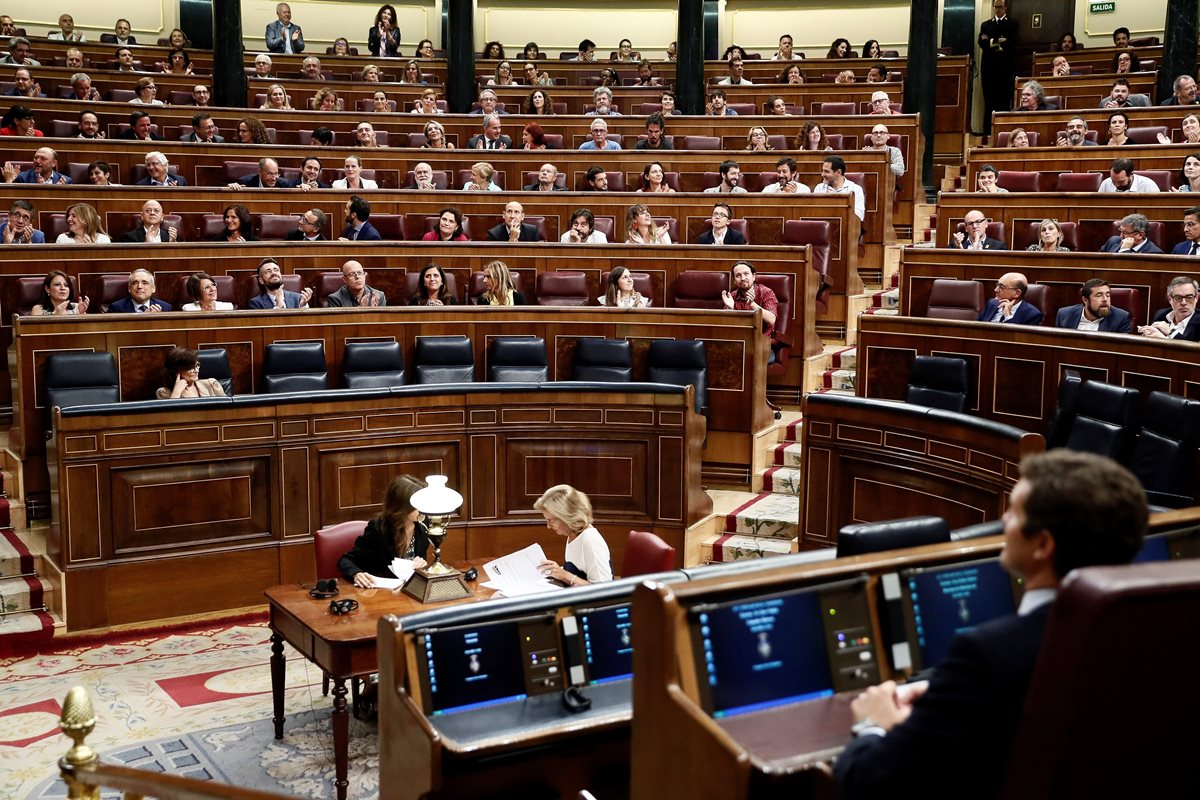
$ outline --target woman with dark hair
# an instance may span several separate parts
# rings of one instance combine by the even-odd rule
[[[402,84],[415,85],[428,85],[428,81],[425,80],[419,62],[415,60],[411,60],[406,64],[405,69],[401,82]]]
[[[413,507],[411,499],[416,492],[425,487],[425,483],[409,475],[400,475],[393,480],[386,493],[381,514],[370,521],[353,546],[338,562],[338,569],[346,580],[361,588],[371,588],[376,585],[374,578],[398,578],[391,570],[392,562],[397,558],[410,560],[415,569],[427,566],[426,557],[429,545],[427,528],[420,520],[422,514]]]
[[[1111,113],[1108,119],[1108,126],[1110,137],[1107,143],[1110,146],[1120,146],[1133,144],[1133,141],[1128,137],[1127,133],[1129,121],[1126,113],[1122,111],[1116,111]]]
[[[647,164],[644,168],[641,183],[638,193],[672,193],[676,191],[665,182],[665,172],[662,163],[657,161]]]
[[[530,42],[525,45],[522,58],[526,60],[535,61],[539,59],[540,55],[540,50],[539,45],[535,42]]]
[[[162,72],[167,74],[184,75],[189,75],[193,74],[190,57],[186,50],[181,48],[177,48],[170,51],[163,66]]]
[[[726,48],[720,60],[727,62],[735,55],[739,56],[744,62],[748,57],[746,51],[740,45],[732,44]]]
[[[525,126],[522,132],[522,149],[527,150],[546,150],[545,135],[541,126],[535,122],[531,122]]]
[[[246,144],[270,144],[270,139],[267,130],[261,121],[256,118],[251,117],[239,120],[237,127],[236,142]]]
[[[457,305],[457,299],[449,294],[446,283],[445,274],[441,266],[431,262],[424,267],[420,272],[417,290],[409,301],[409,305],[418,306],[436,306]]]
[[[135,85],[135,96],[128,104],[151,106],[165,106],[164,102],[156,98],[157,89],[153,78],[147,76],[138,79]]]
[[[351,55],[349,41],[343,37],[338,37],[333,44],[333,56],[347,56]]]
[[[175,399],[195,397],[225,397],[224,391],[219,381],[215,379],[200,379],[199,355],[196,350],[176,346],[165,355],[163,385],[156,390],[156,399]]]
[[[794,85],[799,85],[804,83],[804,78],[800,66],[795,64],[790,64],[783,69],[778,78],[779,83]]]
[[[676,108],[676,98],[672,91],[663,91],[660,97],[660,103],[662,107],[661,112],[664,116],[675,115],[679,113]]]
[[[454,207],[448,207],[439,211],[439,219],[435,229],[424,234],[421,241],[469,241],[462,228],[462,212]]]
[[[604,295],[597,300],[601,305],[610,308],[644,308],[651,306],[651,301],[636,291],[632,274],[625,266],[616,266],[609,272]]]
[[[217,300],[218,293],[215,281],[206,272],[197,272],[187,278],[184,289],[193,302],[182,305],[182,311],[198,311],[202,312],[231,311],[235,309],[233,303]]]
[[[416,58],[430,59],[435,57],[432,41],[428,39],[421,39],[418,44],[414,56]]]
[[[1178,174],[1179,184],[1178,188],[1172,186],[1171,191],[1184,192],[1200,192],[1200,154],[1191,154],[1186,157]]]
[[[397,26],[398,20],[394,7],[389,4],[384,4],[376,13],[374,24],[368,33],[368,48],[372,56],[385,57],[398,57],[401,35]]]
[[[620,62],[637,62],[642,60],[641,55],[639,51],[634,51],[630,39],[624,38],[619,41],[618,49],[611,58],[610,60]]]
[[[502,59],[506,58],[503,46],[499,41],[491,41],[486,43],[482,49],[481,54],[481,59]]]
[[[38,137],[45,136],[43,132],[36,129],[36,119],[34,111],[29,107],[21,105],[14,105],[5,113],[0,121],[0,136],[29,136]]]
[[[525,299],[522,293],[513,288],[512,277],[509,269],[503,261],[495,260],[485,265],[483,270],[484,274],[483,282],[485,289],[478,299],[477,304],[489,306],[525,306]]]
[[[488,79],[487,85],[498,86],[506,86],[517,85],[518,83],[513,76],[511,63],[506,60],[500,60],[497,65],[493,77]]]
[[[213,241],[240,242],[258,241],[253,233],[250,213],[244,205],[236,204],[225,207],[223,211],[224,229],[211,240]]]
[[[606,67],[600,70],[599,76],[600,86],[611,87],[616,87],[621,85],[619,75],[616,70],[610,67]]]
[[[52,270],[46,276],[43,283],[43,292],[40,302],[31,309],[31,314],[36,316],[49,315],[75,315],[86,314],[90,302],[88,297],[76,298],[69,276],[63,270]]]
[[[870,38],[863,46],[860,56],[865,59],[877,59],[882,58],[882,50],[878,41]]]
[[[527,114],[538,115],[554,115],[551,99],[546,91],[542,89],[535,89],[529,95],[524,106],[523,112]]]
[[[99,185],[103,186],[114,185],[111,181],[112,167],[107,161],[100,160],[90,162],[87,168],[88,182],[92,185]]]
[[[801,133],[796,139],[795,148],[801,150],[812,150],[827,151],[832,149],[821,125],[815,121],[810,121],[805,123]]]
[[[1134,51],[1130,50],[1126,50],[1117,53],[1113,56],[1110,69],[1111,73],[1127,74],[1141,71],[1141,66],[1140,59]]]
[[[849,41],[844,38],[838,38],[833,41],[826,58],[847,58],[851,57],[851,47]]]

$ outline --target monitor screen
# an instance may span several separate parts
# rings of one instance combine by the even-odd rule
[[[1134,559],[1134,563],[1165,561],[1171,560],[1170,536],[1164,535],[1148,536],[1143,540],[1142,547]]]
[[[583,611],[577,614],[588,683],[593,684],[632,677],[632,656],[633,652],[631,607],[627,604]]]
[[[480,706],[525,699],[526,689],[518,624],[515,620],[434,631],[424,635],[423,644],[427,669],[427,689],[433,715],[456,712]]]
[[[997,559],[990,560],[910,570],[900,573],[904,591],[905,614],[910,643],[915,644],[920,663],[913,664],[918,670],[936,667],[945,656],[955,634],[976,625],[1015,612],[1016,602],[1012,580]]]

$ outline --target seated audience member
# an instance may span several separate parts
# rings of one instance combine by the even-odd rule
[[[0,235],[4,244],[41,244],[46,242],[43,232],[34,228],[33,222],[34,214],[34,207],[27,200],[14,200],[10,207],[8,217],[4,222],[0,222]]]
[[[333,56],[343,57],[352,55],[350,45],[348,41],[345,37],[337,37],[333,43]]]
[[[249,211],[244,205],[234,204],[226,207],[223,211],[224,228],[215,236],[210,241],[239,242],[253,242],[258,240],[253,231],[251,217]]]
[[[487,237],[490,241],[526,242],[543,241],[537,227],[524,221],[524,210],[522,204],[516,201],[511,201],[505,205],[504,216],[504,222],[488,230]]]
[[[485,265],[483,269],[483,283],[486,290],[478,297],[477,305],[496,306],[523,306],[526,302],[522,293],[514,289],[511,273],[505,262],[494,260]]]
[[[503,134],[501,121],[498,115],[493,112],[483,117],[482,132],[474,135],[469,139],[466,145],[468,149],[493,150],[513,148],[511,138]]]
[[[215,281],[206,273],[202,271],[190,275],[185,283],[185,291],[192,301],[183,305],[180,310],[187,312],[205,312],[228,311],[234,310],[234,303],[218,300],[218,293]]]
[[[772,341],[772,350],[767,363],[774,363],[776,359],[774,333],[778,310],[778,301],[774,292],[769,287],[756,283],[756,269],[751,262],[742,260],[735,263],[732,268],[731,277],[733,291],[722,291],[721,298],[724,307],[729,310],[762,310],[762,333]]]
[[[829,156],[823,161],[821,176],[823,180],[812,189],[814,194],[829,193],[851,194],[854,198],[854,212],[861,222],[865,217],[865,201],[862,187],[845,177],[845,161],[839,156]]]
[[[448,207],[440,210],[438,222],[434,230],[429,231],[422,236],[422,241],[464,242],[469,240],[464,231],[462,225],[463,216],[461,211],[454,207]]]
[[[998,185],[998,171],[992,164],[987,164],[982,167],[977,174],[977,191],[988,193],[1008,193],[1008,190]]]
[[[335,90],[330,87],[321,87],[314,95],[309,104],[312,110],[326,112],[342,110],[343,103],[339,98]]]
[[[547,149],[544,129],[536,122],[529,122],[522,131],[522,144],[521,149],[526,150],[543,150]]]
[[[1104,279],[1094,278],[1084,283],[1080,291],[1082,303],[1059,309],[1056,316],[1055,327],[1075,330],[1120,333],[1132,333],[1131,317],[1129,313],[1111,304],[1111,287]]]
[[[86,139],[105,139],[105,133],[101,130],[98,117],[96,113],[89,110],[85,110],[80,113],[77,126],[78,130],[77,138]]]
[[[412,306],[438,306],[457,305],[457,298],[449,293],[444,271],[438,264],[431,262],[424,267],[419,274],[417,290],[409,299],[408,304]]]
[[[595,107],[586,113],[587,116],[619,116],[622,114],[612,106],[612,90],[606,86],[599,86],[593,90],[592,101]]]
[[[321,161],[315,156],[307,156],[302,161],[299,180],[294,187],[304,191],[308,191],[331,188],[329,184],[321,180],[323,169]]]
[[[191,46],[191,42],[180,28],[173,28],[168,37],[168,46],[172,48],[183,48]]]
[[[370,204],[365,198],[353,194],[346,204],[346,227],[339,240],[344,241],[368,240],[381,241],[381,235],[369,221],[370,211]]]
[[[1155,312],[1149,325],[1139,327],[1138,331],[1141,335],[1156,338],[1179,339],[1200,343],[1200,316],[1195,314],[1197,298],[1200,286],[1194,278],[1183,276],[1172,278],[1167,287],[1167,296],[1169,307],[1160,309]]]
[[[419,275],[417,290],[409,299],[408,305],[417,306],[438,306],[457,305],[457,298],[449,293],[444,271],[437,263],[432,262],[423,267]]]
[[[46,94],[41,91],[40,84],[35,81],[29,68],[21,67],[14,71],[13,76],[14,87],[5,93],[8,96],[31,98],[45,98]]]
[[[732,211],[730,206],[722,201],[714,205],[711,217],[711,229],[707,230],[700,234],[697,240],[697,244],[704,245],[746,245],[746,239],[741,233],[731,227],[729,223],[732,218]]]
[[[327,215],[319,208],[314,207],[303,213],[297,221],[297,229],[289,232],[284,239],[288,241],[305,241],[310,242],[327,240],[323,233]]]
[[[569,60],[574,61],[586,61],[590,62],[595,60],[595,43],[589,39],[584,39],[579,44],[577,51],[577,55]]]
[[[888,144],[890,132],[886,125],[882,123],[876,123],[873,127],[862,150],[884,151],[888,153],[890,166],[896,178],[900,178],[905,174],[906,168],[903,154],[898,147]]]
[[[97,160],[89,163],[87,170],[89,184],[96,186],[112,186],[119,185],[110,180],[113,169],[108,162],[101,160]]]
[[[771,151],[775,149],[769,142],[769,136],[764,127],[756,125],[750,128],[747,135],[747,144],[744,149],[748,151]]]
[[[486,83],[491,86],[505,86],[518,85],[513,76],[511,62],[506,60],[502,60],[497,63],[493,76],[489,78]],[[419,79],[419,68],[417,76]],[[415,65],[416,62],[409,62]]]
[[[1197,96],[1197,81],[1190,75],[1184,74],[1177,77],[1173,83],[1173,94],[1158,104],[1161,106],[1196,105],[1200,100]]]
[[[441,123],[435,120],[430,120],[423,126],[423,131],[426,141],[421,147],[425,149],[454,149],[455,145],[447,140],[444,128]]]
[[[306,287],[299,293],[283,289],[282,270],[273,258],[265,257],[257,268],[257,281],[261,292],[249,301],[248,308],[258,310],[308,309],[313,289]]]
[[[228,188],[238,191],[248,188],[293,188],[291,183],[281,177],[280,169],[276,160],[265,156],[259,160],[257,172],[242,177],[228,184]]]
[[[671,245],[671,240],[667,225],[655,226],[650,209],[645,204],[636,204],[627,209],[626,222],[626,243],[654,245]]]
[[[541,191],[545,192],[566,190],[564,188],[557,185],[558,169],[552,164],[546,163],[541,166],[538,175],[537,181],[531,184],[523,186],[523,191]]]
[[[1128,125],[1128,117],[1126,113],[1122,111],[1117,111],[1110,114],[1108,120],[1109,139],[1107,143],[1108,146],[1120,146],[1134,144],[1127,135]]]
[[[182,75],[189,75],[193,74],[193,70],[190,57],[186,50],[177,48],[170,51],[162,70],[163,74]]]
[[[103,225],[99,215],[94,207],[86,203],[76,203],[67,208],[66,220],[68,229],[57,237],[56,244],[104,244],[111,243],[111,238],[103,229]]]
[[[163,137],[154,131],[153,121],[148,113],[139,110],[131,113],[129,119],[129,126],[115,138],[125,140],[150,141],[164,141]]]
[[[1200,254],[1200,206],[1195,206],[1185,210],[1182,225],[1186,239],[1173,247],[1171,252],[1175,255],[1185,255],[1194,256]]]
[[[664,91],[660,96],[661,113],[665,116],[674,115],[681,113],[676,108],[675,96],[672,91]]]
[[[739,163],[732,160],[725,160],[718,166],[721,179],[718,185],[705,189],[703,193],[747,193],[746,189],[740,185],[741,176]]]
[[[879,63],[873,65],[869,68],[865,79],[867,83],[880,82],[887,82],[888,78],[887,68],[884,64]]]
[[[79,70],[83,69],[84,63],[84,57],[82,51],[77,48],[71,47],[66,52],[66,67],[69,69]],[[74,99],[93,99],[97,100],[101,99],[98,92],[95,92],[95,97],[88,97],[80,96],[78,89]],[[91,80],[88,76],[87,83],[88,90],[91,91]],[[75,79],[73,75],[71,83],[75,84]],[[84,74],[76,72],[76,74]]]
[[[1067,122],[1066,136],[1059,136],[1056,141],[1057,147],[1075,147],[1098,146],[1097,142],[1090,141],[1086,138],[1087,130],[1087,123],[1080,117],[1074,117]]]
[[[498,106],[498,98],[494,90],[488,89],[484,89],[479,92],[478,99],[481,108],[471,110],[470,115],[480,115],[485,116],[493,114],[502,115],[507,115],[508,112]]]
[[[534,504],[534,509],[541,512],[547,523],[548,528],[566,539],[566,550],[563,565],[548,559],[538,564],[538,568],[546,577],[570,587],[613,580],[609,549],[601,534],[593,525],[591,503],[586,494],[566,484],[561,484],[548,488]]]
[[[1147,217],[1137,212],[1126,216],[1118,224],[1119,233],[1110,237],[1100,249],[1100,252],[1128,254],[1162,254],[1162,250],[1152,241],[1148,238],[1149,228],[1149,221]]]
[[[608,126],[606,121],[602,118],[597,118],[592,121],[590,128],[590,133],[592,138],[584,142],[579,148],[581,150],[602,150],[609,151],[622,150],[621,145],[614,140],[608,140]]]
[[[72,183],[72,178],[58,171],[58,159],[57,152],[51,147],[40,147],[35,151],[31,168],[18,172],[17,167],[11,162],[5,162],[3,169],[3,175],[6,183],[15,183],[67,185]]]
[[[655,112],[648,116],[645,122],[646,137],[639,139],[635,145],[635,149],[642,150],[672,150],[672,146],[665,136],[665,119],[661,113]]]
[[[1182,130],[1183,138],[1181,143],[1194,144],[1200,144],[1200,118],[1195,114],[1188,114],[1182,121]],[[1159,132],[1157,136],[1158,142],[1162,144],[1172,144],[1171,138]]]
[[[955,232],[952,238],[953,246],[965,250],[1008,250],[1004,242],[986,236],[986,228],[988,220],[981,210],[971,210],[965,216],[964,222],[965,232]]]
[[[471,167],[471,178],[463,187],[463,191],[502,191],[501,187],[492,180],[495,170],[489,162],[478,162]]]
[[[794,52],[793,47],[794,40],[792,35],[788,34],[782,34],[779,39],[779,45],[777,51],[771,56],[771,60],[780,61],[791,61],[803,58],[799,53]]]
[[[211,115],[207,113],[198,113],[192,117],[192,132],[180,137],[181,142],[218,144],[226,142],[224,138],[216,133],[217,129]]]
[[[202,84],[198,84],[192,87],[192,104],[198,107],[208,107],[211,100],[211,92],[208,86]]]
[[[1130,30],[1126,27],[1121,26],[1115,29],[1112,35],[1113,43],[1115,47],[1125,48],[1129,46],[1130,42]]]
[[[799,65],[792,64],[785,67],[776,79],[776,82],[789,85],[802,85],[805,81],[803,74]]]
[[[728,106],[728,95],[723,89],[715,88],[708,92],[707,96],[706,111],[706,115],[715,116],[738,116],[737,111]]]
[[[610,60],[620,62],[626,62],[641,61],[641,52],[633,50],[630,39],[621,39],[617,50]]]
[[[742,58],[738,56],[734,56],[727,61],[727,75],[718,81],[718,85],[751,85],[753,82],[744,76],[744,63]]]
[[[44,137],[44,132],[36,128],[36,115],[31,108],[21,105],[14,105],[6,112],[0,122],[0,136],[19,136]]]
[[[262,79],[271,79],[275,77],[272,72],[273,68],[273,62],[269,55],[265,53],[260,53],[255,58],[254,64],[255,72],[255,77]]]
[[[416,60],[411,60],[406,63],[401,83],[411,85],[427,85],[428,81],[424,79],[421,69],[420,63]],[[377,69],[375,80],[379,81],[379,73]]]
[[[370,122],[364,121],[357,125],[355,130],[356,146],[370,148],[386,147],[378,142],[377,135],[375,130]]]
[[[994,297],[987,302],[984,309],[977,317],[977,321],[1036,326],[1041,324],[1044,315],[1037,307],[1023,301],[1029,285],[1023,273],[1005,273],[994,286]]]
[[[332,146],[334,136],[332,129],[322,126],[313,130],[309,142],[309,146]]]
[[[1025,82],[1020,92],[1018,105],[1013,111],[1036,111],[1057,110],[1058,105],[1047,102],[1045,90],[1039,82],[1032,80]]]
[[[324,79],[321,62],[316,56],[310,56],[305,58],[302,64],[302,78],[308,80],[320,80]]]
[[[131,49],[127,47],[118,47],[114,52],[116,64],[116,70],[122,72],[131,72],[136,71],[135,68],[133,53]]]
[[[857,82],[855,74],[852,70],[842,70],[837,75],[834,82],[837,84],[848,84]]]
[[[1136,53],[1131,50],[1127,50],[1113,55],[1110,65],[1109,72],[1119,74],[1128,74],[1142,71],[1140,59]]]
[[[39,303],[31,309],[32,316],[55,315],[86,315],[90,302],[87,297],[77,298],[69,277],[66,272],[59,270],[51,270],[46,276],[43,282],[43,292]]]
[[[0,16],[0,36],[10,37],[18,35],[18,30],[11,15],[4,14]]]
[[[356,155],[350,155],[345,157],[343,164],[344,178],[333,180],[332,189],[349,189],[354,190],[377,189],[378,185],[375,180],[362,177],[363,163],[362,159]]]
[[[844,38],[836,38],[833,42],[827,54],[826,58],[848,58],[852,57],[851,46],[848,40]]]
[[[68,42],[85,43],[87,40],[82,31],[75,30],[73,16],[65,13],[60,15],[58,22],[60,30],[48,32],[47,38],[53,41],[61,41]]]
[[[595,218],[590,209],[582,208],[573,212],[569,229],[560,236],[560,243],[608,243],[607,235],[603,232],[595,229]]]
[[[795,149],[811,151],[829,151],[833,149],[822,127],[818,122],[810,120],[804,124],[802,131],[796,138]]]
[[[178,230],[164,223],[164,215],[162,205],[157,200],[147,200],[142,206],[140,223],[124,235],[124,241],[128,243],[164,243],[178,241]]]
[[[633,274],[626,268],[622,266],[615,266],[609,273],[604,294],[598,298],[599,304],[610,308],[618,308],[625,309],[650,307],[652,301],[639,293],[634,287],[634,281]]]
[[[433,170],[430,164],[426,162],[418,162],[413,169],[413,180],[404,188],[410,190],[432,190],[436,189]]]
[[[41,66],[40,62],[29,55],[31,44],[29,40],[20,36],[15,36],[8,41],[9,54],[0,59],[0,64],[17,65],[32,67]]]
[[[1148,97],[1144,94],[1131,94],[1130,85],[1128,79],[1120,77],[1115,79],[1109,94],[1100,100],[1099,107],[1105,109],[1131,107],[1146,107],[1150,105]]]
[[[796,160],[790,157],[784,156],[776,161],[776,170],[777,180],[762,189],[762,193],[810,193],[811,189],[796,179],[798,166]]]
[[[1051,77],[1069,77],[1071,73],[1071,67],[1065,56],[1059,55],[1052,60]]]
[[[415,569],[425,567],[429,548],[428,529],[421,520],[422,514],[412,506],[411,498],[416,492],[425,487],[425,483],[409,475],[399,475],[389,484],[380,514],[369,522],[350,550],[338,562],[338,568],[344,579],[363,589],[375,587],[375,578],[398,578],[390,569],[397,558],[410,561]]]
[[[777,96],[773,96],[767,99],[766,110],[769,115],[778,116],[793,116],[788,110],[786,102],[782,97]]]
[[[1064,233],[1059,221],[1051,219],[1044,219],[1039,226],[1039,236],[1038,241],[1028,246],[1026,251],[1057,252],[1067,252],[1071,250],[1063,244]]]
[[[664,181],[665,175],[664,168],[661,162],[651,162],[644,167],[643,175],[637,193],[672,193],[676,191]]]
[[[635,86],[661,86],[661,79],[653,74],[653,66],[650,61],[644,60],[639,63]]]
[[[551,86],[555,85],[554,79],[545,71],[539,72],[535,63],[531,61],[526,61],[523,65],[523,74],[526,85],[537,86]]]
[[[523,107],[523,111],[527,114],[545,116],[554,115],[552,101],[547,92],[541,88],[537,88],[530,92]]]
[[[148,176],[138,181],[136,185],[164,187],[187,186],[187,180],[181,176],[169,174],[169,163],[166,156],[159,151],[150,151],[144,158],[144,165]]]
[[[1012,130],[1009,135],[1007,147],[1019,149],[1030,147],[1030,140],[1027,132],[1024,128],[1018,127]]]
[[[429,87],[423,90],[420,98],[410,113],[414,114],[431,115],[438,115],[446,113],[437,105],[438,97],[438,91]],[[386,108],[382,109],[376,104],[376,111],[385,111],[390,110],[390,106],[385,102]],[[383,92],[376,91],[376,97]],[[383,99],[386,101],[386,94]]]
[[[273,110],[277,111],[286,110],[294,110],[290,104],[290,99],[287,94],[286,88],[281,84],[276,83],[269,86],[263,103],[260,107],[260,110]]]
[[[528,42],[525,46],[522,52],[522,58],[531,61],[537,61],[542,58],[539,45],[535,42]],[[432,49],[430,55],[424,57],[432,57]]]
[[[675,63],[677,60],[677,42],[672,41],[668,46],[666,50],[666,57],[668,62]]]
[[[386,295],[381,291],[367,285],[367,273],[361,263],[355,260],[348,260],[341,266],[341,272],[344,283],[338,290],[326,297],[326,301],[329,307],[351,308],[356,307],[382,307],[387,305]]]
[[[115,21],[114,34],[100,34],[100,43],[126,45],[133,45],[137,44],[136,39],[131,33],[131,23],[127,20],[122,18]]]
[[[597,166],[592,166],[585,174],[585,184],[584,191],[609,191],[607,175],[603,167]]]
[[[735,44],[730,44],[725,50],[719,59],[727,62],[736,55],[744,60],[742,61],[748,60],[748,55],[745,49],[739,45]]]
[[[1060,581],[1079,566],[1128,564],[1139,550],[1147,528],[1148,512],[1145,493],[1135,476],[1114,461],[1091,454],[1060,449],[1027,457],[1021,462],[1021,478],[1012,491],[1004,520],[1004,546],[999,563],[1026,587],[1017,613],[964,629],[951,641],[948,654],[927,683],[914,685],[904,692],[892,680],[866,690],[851,703],[855,737],[837,759],[834,771],[844,800],[891,796],[969,797],[999,797],[1046,625]]]
[[[1160,191],[1159,187],[1153,180],[1134,173],[1134,163],[1132,159],[1124,158],[1117,158],[1112,161],[1109,177],[1103,180],[1098,190],[1103,193],[1120,192],[1156,193]]]
[[[173,310],[171,304],[154,297],[156,287],[154,275],[146,269],[136,269],[131,272],[128,282],[128,295],[111,303],[108,309],[110,313],[146,313],[169,312]]]
[[[868,115],[892,115],[902,113],[892,108],[890,97],[886,91],[874,91],[871,96]]]
[[[156,98],[157,88],[153,78],[147,77],[142,77],[135,83],[135,96],[128,104],[147,106],[163,106],[166,104]]]
[[[498,59],[505,59],[505,51],[502,44],[496,40],[485,43],[482,49],[480,58],[487,60]]]
[[[1060,39],[1059,50],[1063,52],[1076,52],[1083,49],[1083,45],[1079,44],[1072,33],[1069,32],[1064,34]]]

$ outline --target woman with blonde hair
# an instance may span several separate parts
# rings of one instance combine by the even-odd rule
[[[422,91],[421,97],[414,102],[414,107],[410,113],[415,114],[439,115],[445,113],[442,109],[437,106],[438,94],[436,90],[432,88],[427,88]]]
[[[492,179],[496,169],[488,162],[477,162],[471,166],[471,178],[463,187],[463,191],[503,191]]]
[[[277,83],[269,85],[264,102],[260,108],[262,110],[293,110],[285,88],[283,85]]]
[[[763,126],[754,126],[749,129],[747,137],[747,144],[744,149],[748,151],[770,151],[776,149],[769,144],[768,134]]]
[[[609,273],[606,285],[605,294],[599,298],[600,305],[612,308],[644,308],[651,306],[651,301],[639,293],[634,287],[634,281],[632,273],[625,266],[615,266]]]
[[[512,277],[508,267],[504,262],[495,259],[484,266],[483,273],[484,292],[478,297],[477,305],[500,306],[521,306],[526,304],[522,293],[513,288]]]
[[[635,204],[628,209],[626,219],[627,238],[625,243],[646,244],[663,244],[668,245],[672,243],[669,235],[667,226],[656,226],[653,221],[652,215],[648,207],[643,204]]]
[[[1053,219],[1044,219],[1039,226],[1039,236],[1038,241],[1028,246],[1026,251],[1059,252],[1069,252],[1070,248],[1063,245],[1064,233],[1060,223]]]
[[[86,244],[111,243],[110,236],[104,231],[97,209],[86,203],[78,203],[68,207],[66,217],[68,231],[59,235],[56,240],[56,244]]]
[[[1009,135],[1007,146],[1011,148],[1025,148],[1030,146],[1030,142],[1028,133],[1024,128],[1018,127],[1012,130]]]
[[[312,109],[320,111],[336,111],[340,110],[340,102],[335,90],[329,87],[321,87],[315,94],[310,103]]]
[[[380,82],[380,72],[378,66],[371,64],[367,64],[362,69],[360,73],[360,79],[364,82]],[[400,81],[403,83],[406,81]]]
[[[440,122],[434,120],[430,120],[424,125],[423,132],[427,141],[421,148],[442,149],[454,149],[455,145],[447,140],[444,127]]]
[[[338,569],[346,580],[361,588],[372,588],[376,585],[375,578],[398,578],[391,570],[392,563],[397,558],[411,561],[414,569],[425,567],[429,544],[427,527],[421,520],[421,514],[412,504],[412,496],[426,485],[410,475],[400,475],[391,482],[385,495],[382,512],[368,523],[362,535],[357,538],[353,546],[338,562]]]
[[[534,504],[534,509],[542,513],[548,528],[566,539],[565,559],[562,565],[548,559],[537,565],[544,575],[569,587],[613,580],[610,551],[603,537],[593,524],[591,503],[586,494],[567,484],[559,484],[546,490]]]

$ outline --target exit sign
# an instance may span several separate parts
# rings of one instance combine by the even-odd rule
[[[1115,10],[1115,0],[1112,0],[1104,2],[1091,2],[1089,7],[1090,13],[1094,14],[1113,13]]]

